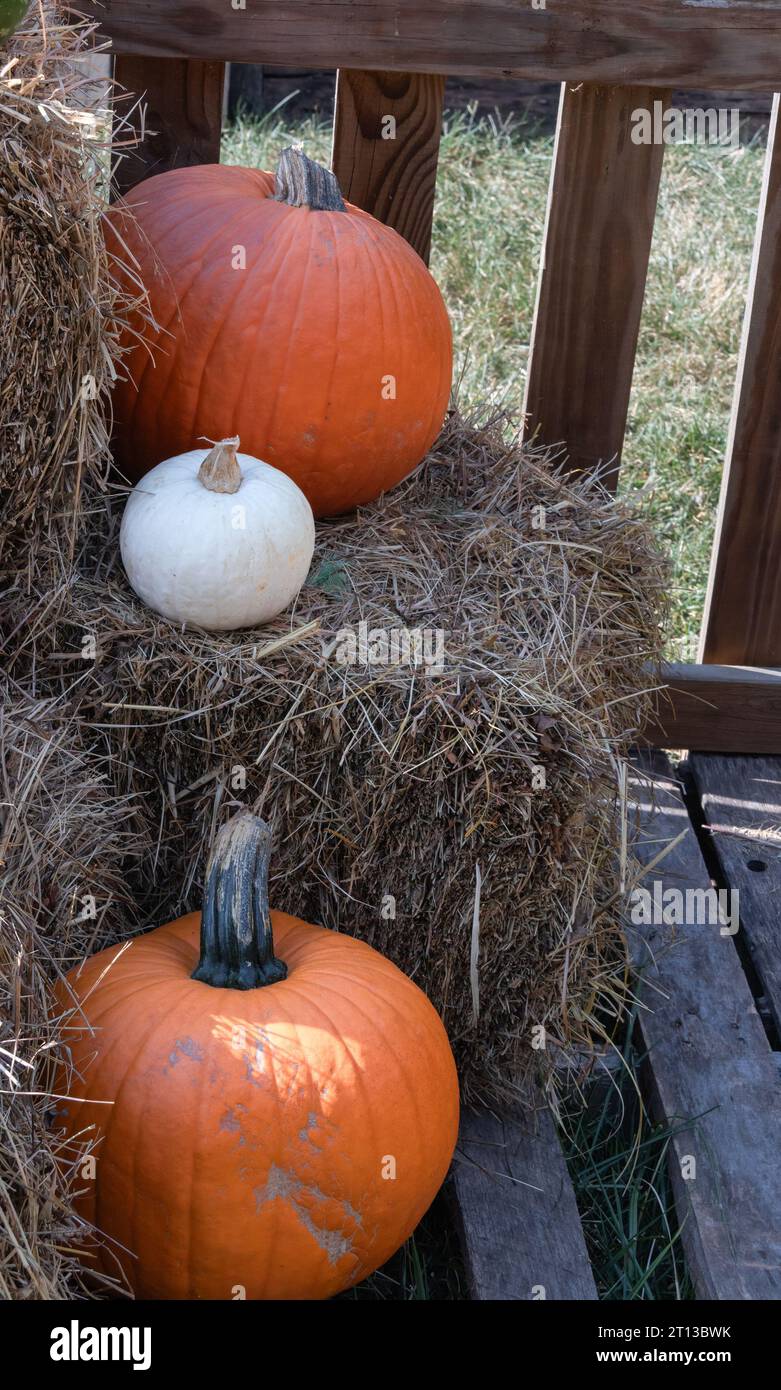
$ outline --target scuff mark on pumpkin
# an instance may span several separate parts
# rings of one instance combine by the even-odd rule
[[[174,1067],[179,1063],[182,1055],[195,1062],[202,1063],[205,1058],[204,1050],[190,1037],[175,1040],[173,1051],[169,1055],[169,1064]]]
[[[219,1129],[231,1132],[241,1132],[241,1120],[237,1112],[242,1111],[246,1112],[246,1108],[240,1104],[229,1108],[222,1116],[219,1123]]]
[[[343,1199],[342,1205],[347,1215],[361,1228],[362,1223],[362,1217],[360,1213],[356,1211],[346,1199]]]
[[[330,1200],[318,1187],[305,1184],[292,1172],[272,1164],[269,1170],[268,1180],[266,1185],[253,1189],[258,1211],[267,1202],[279,1198],[289,1203],[302,1224],[327,1256],[330,1264],[334,1264],[353,1250],[352,1239],[343,1229],[333,1230],[327,1227],[318,1225],[309,1209],[300,1199],[305,1195],[320,1203]],[[346,1201],[341,1203],[345,1213],[360,1226],[361,1220]]]
[[[299,1132],[299,1138],[302,1143],[306,1143],[314,1149],[316,1153],[321,1154],[321,1149],[310,1131],[317,1131],[319,1127],[318,1117],[314,1112],[310,1112],[307,1118],[307,1124]]]

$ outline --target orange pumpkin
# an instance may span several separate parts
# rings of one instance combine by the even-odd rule
[[[390,1256],[414,1229],[445,1177],[457,1137],[458,1091],[454,1062],[441,1020],[422,992],[390,962],[364,943],[268,909],[267,888],[270,832],[259,818],[242,812],[219,832],[209,864],[203,910],[92,957],[57,988],[60,1009],[77,1008],[64,1025],[75,1069],[64,1111],[64,1151],[73,1154],[73,1137],[95,1135],[96,1178],[79,1177],[81,1215],[107,1235],[108,1243],[90,1258],[111,1274],[120,1266],[137,1297],[160,1299],[270,1299],[323,1299],[361,1280]]]
[[[316,515],[337,514],[369,501],[399,482],[421,461],[438,434],[447,406],[452,373],[451,329],[440,291],[423,262],[397,233],[343,200],[334,176],[295,150],[284,151],[276,176],[249,168],[214,165],[177,169],[145,180],[128,197],[107,216],[106,241],[118,264],[134,257],[161,332],[151,336],[139,319],[130,327],[145,334],[154,354],[128,335],[127,379],[118,383],[114,393],[115,455],[124,474],[134,482],[163,459],[197,448],[200,440],[240,435],[245,451],[288,474],[305,493]]]

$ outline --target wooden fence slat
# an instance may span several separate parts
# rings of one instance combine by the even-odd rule
[[[689,763],[724,881],[738,891],[741,928],[764,991],[776,1029],[781,1033],[781,758],[733,757],[695,754]]]
[[[449,1184],[456,1205],[470,1292],[475,1300],[595,1300],[597,1295],[571,1182],[550,1112],[544,1109],[531,1115],[503,1113],[500,1118],[485,1110],[463,1110],[458,1145]]]
[[[332,164],[344,197],[399,232],[427,263],[429,258],[444,91],[443,76],[393,72],[375,72],[340,69],[337,79]]]
[[[669,663],[664,665],[655,681],[649,671],[649,681],[665,683],[667,688],[658,698],[658,713],[642,730],[643,739],[655,746],[715,752],[773,754],[781,750],[781,671],[741,667]]]
[[[749,665],[781,665],[781,127],[779,123],[779,95],[775,95],[736,387],[702,633],[701,658],[707,662],[732,662]]]
[[[115,181],[118,193],[124,194],[144,178],[170,169],[194,164],[219,162],[226,64],[169,58],[144,58],[116,56],[113,77],[129,92],[142,99],[145,107],[144,140],[119,162]],[[140,129],[140,111],[137,107],[132,116],[132,123]]]
[[[778,1155],[781,1150],[781,1094],[775,1062],[732,939],[713,926],[679,924],[673,927],[637,926],[628,931],[635,966],[642,971],[639,1017],[656,1108],[667,1123],[678,1128],[671,1140],[670,1171],[686,1255],[698,1299],[781,1299],[781,1189],[778,1182]],[[667,759],[657,753],[640,760],[638,765],[654,784],[654,805],[645,776],[631,778],[632,798],[640,812],[640,833],[634,849],[646,865],[684,830],[684,838],[643,881],[650,890],[658,878],[663,889],[708,889],[710,878]],[[696,1171],[681,1166],[686,1158],[695,1158]]]
[[[616,486],[627,415],[664,148],[661,143],[635,144],[632,139],[634,110],[653,110],[654,101],[665,103],[667,94],[643,87],[564,86],[562,90],[526,388],[526,437],[547,445],[566,444],[570,471],[588,470],[612,463],[605,473],[606,484]]]
[[[306,68],[344,68],[434,72],[457,75],[522,77],[542,81],[580,81],[684,88],[772,90],[778,79],[781,32],[781,0],[615,0],[599,5],[593,0],[557,0],[544,8],[511,0],[490,0],[457,4],[452,0],[398,0],[388,5],[362,0],[251,0],[241,9],[224,0],[73,0],[74,8],[94,15],[120,52],[157,56],[193,57]]]

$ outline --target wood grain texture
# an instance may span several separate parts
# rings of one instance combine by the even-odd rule
[[[702,633],[701,656],[705,662],[732,662],[750,665],[781,665],[781,132],[778,94],[774,103],[735,394]]]
[[[778,1156],[781,1151],[781,1098],[776,1065],[731,936],[721,936],[718,927],[685,924],[674,927],[646,926],[631,929],[630,948],[636,968],[642,972],[639,1013],[655,1107],[663,1119],[678,1130],[671,1139],[670,1171],[687,1259],[698,1299],[781,1299],[781,1187],[778,1182]],[[646,865],[683,830],[685,837],[643,881],[649,889],[657,877],[664,887],[708,889],[709,877],[668,761],[658,753],[640,763],[653,784],[654,802],[647,781],[635,775],[630,786],[641,821],[636,851]],[[696,1176],[684,1179],[681,1162],[689,1155],[696,1160]]]
[[[439,75],[341,70],[337,77],[332,166],[345,198],[397,230],[428,264],[430,247],[445,80]],[[394,138],[383,136],[395,129]]]
[[[144,110],[142,143],[126,155],[119,164],[116,179],[117,191],[123,195],[147,176],[194,164],[219,162],[226,65],[221,62],[186,61],[169,58],[143,58],[120,56],[115,59],[114,77],[127,91],[142,99]],[[141,131],[141,107],[133,113],[133,124]]]
[[[607,486],[616,486],[625,429],[664,149],[662,144],[637,145],[631,140],[633,111],[653,109],[654,100],[666,103],[669,95],[646,87],[602,87],[581,84],[562,88],[525,399],[525,436],[547,446],[564,444],[570,472],[599,470]]]
[[[472,1298],[482,1301],[499,1300],[593,1300],[597,1296],[572,1186],[550,1113],[545,1109],[533,1114],[503,1113],[500,1118],[486,1111],[464,1111],[450,1182]]]
[[[724,881],[739,892],[741,927],[777,1030],[781,1033],[781,758],[734,757],[694,754],[689,764]]]
[[[765,754],[781,753],[781,670],[671,663],[663,666],[659,679],[667,685],[659,695],[657,717],[645,726],[642,737],[654,746],[705,751]]]
[[[563,80],[684,87],[772,89],[778,84],[781,0],[722,0],[712,4],[689,0],[557,0],[541,10],[514,0],[482,0],[466,4],[447,0],[398,0],[392,5],[375,0],[251,0],[242,11],[225,0],[83,0],[73,6],[94,15],[119,52],[290,65],[528,77],[539,80]]]

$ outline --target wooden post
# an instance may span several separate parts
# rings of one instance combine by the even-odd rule
[[[345,198],[397,230],[427,263],[429,258],[445,77],[420,74],[342,70],[338,72],[334,126],[332,165]]]
[[[139,58],[119,55],[115,58],[114,77],[128,92],[141,99],[145,109],[143,142],[119,161],[115,180],[117,192],[122,195],[150,175],[193,164],[219,162],[226,64],[169,58]],[[136,107],[129,119],[136,128],[141,130],[141,107]]]
[[[547,445],[566,444],[570,471],[589,471],[606,464],[605,481],[612,488],[617,483],[663,156],[662,143],[634,144],[632,114],[636,109],[652,111],[654,101],[667,105],[668,93],[648,87],[608,87],[565,84],[562,89],[526,391],[526,437]]]
[[[773,107],[747,305],[701,639],[701,659],[707,662],[781,667],[781,130],[779,126],[779,98],[776,94]]]

